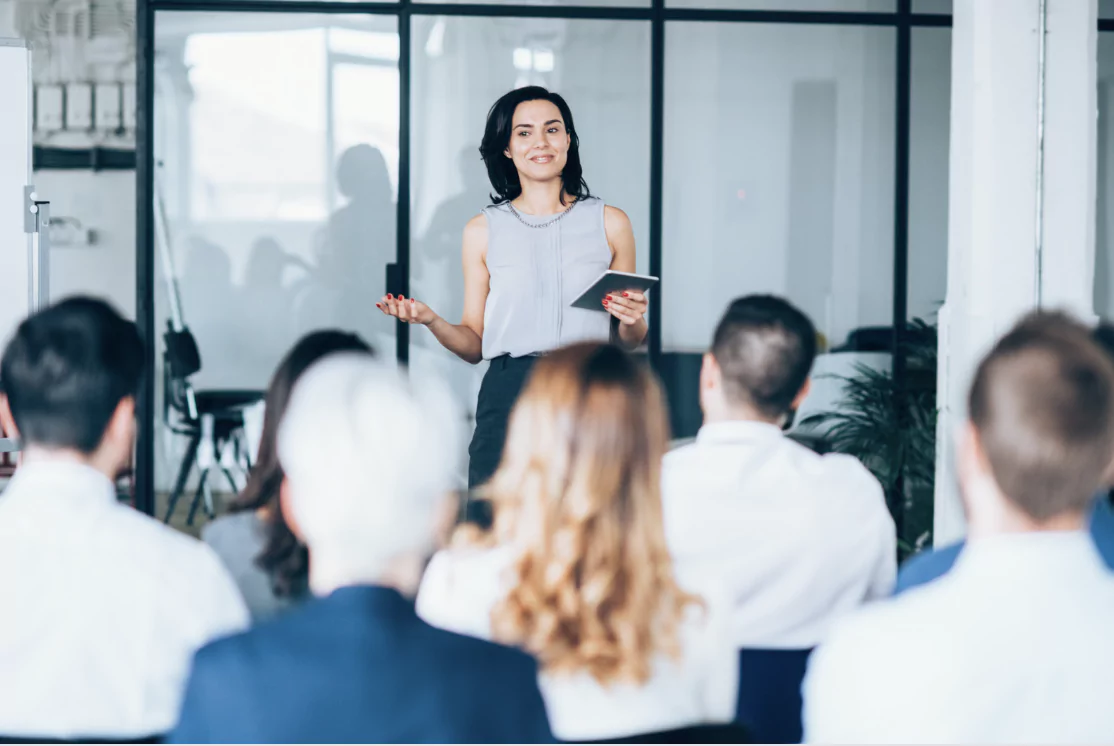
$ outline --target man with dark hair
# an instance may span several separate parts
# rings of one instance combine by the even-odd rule
[[[906,561],[900,569],[895,590],[897,594],[940,578],[951,569],[959,557],[965,543],[961,541],[950,545],[920,553]],[[1114,454],[1111,455],[1112,465],[1102,489],[1092,502],[1087,521],[1091,536],[1097,550],[1108,567],[1114,570],[1114,507],[1111,500],[1111,488],[1114,484]],[[1114,325],[1103,321],[1091,333],[1091,339],[1114,362]]]
[[[675,559],[724,584],[735,601],[732,622],[736,645],[741,648],[808,649],[818,644],[833,620],[866,600],[891,593],[896,569],[896,536],[879,483],[860,462],[846,455],[819,455],[785,436],[781,427],[808,393],[810,369],[816,355],[816,332],[809,318],[782,298],[754,294],[734,300],[717,326],[711,351],[705,355],[700,380],[701,405],[706,419],[694,443],[667,454],[663,474],[663,501],[666,533]]]
[[[765,419],[777,421],[796,408],[807,393],[809,372],[816,356],[816,330],[806,315],[781,298],[767,295],[753,295],[737,299],[728,308],[715,330],[710,360],[720,370],[724,396],[732,402]]]
[[[1084,529],[1086,511],[1105,478],[1114,450],[1114,363],[1095,346],[1084,326],[1060,314],[1033,314],[1003,337],[978,367],[968,399],[969,419],[957,448],[957,470],[969,526],[969,543],[953,572],[933,584],[865,609],[841,623],[813,656],[804,688],[806,737],[817,742],[1066,743],[1106,741],[1114,731],[1114,710],[1108,706],[1104,685],[1114,664],[1114,641],[1108,626],[1114,615],[1114,580]]]
[[[136,738],[165,733],[175,723],[192,653],[210,639],[242,628],[247,622],[247,611],[230,577],[207,547],[117,502],[114,479],[130,462],[133,450],[135,399],[144,369],[144,350],[136,328],[103,301],[74,297],[31,316],[19,326],[0,359],[0,426],[21,441],[21,462],[0,500],[0,595],[6,603],[0,622],[0,690],[5,705],[0,709],[0,736],[34,738]]]

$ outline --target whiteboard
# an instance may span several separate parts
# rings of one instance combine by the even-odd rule
[[[31,235],[24,231],[24,188],[31,183],[32,126],[31,121],[31,53],[23,40],[0,38],[0,347],[5,345],[17,326],[28,313],[30,307],[29,286],[29,263]]]

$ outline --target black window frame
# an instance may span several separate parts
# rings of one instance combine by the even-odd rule
[[[286,13],[396,16],[399,39],[399,166],[396,226],[396,263],[388,268],[388,289],[408,296],[410,248],[411,18],[416,15],[459,17],[500,17],[642,21],[651,23],[649,271],[664,283],[670,280],[662,274],[662,221],[665,36],[669,23],[694,22],[831,25],[889,27],[896,29],[895,70],[894,213],[891,347],[895,385],[904,385],[906,364],[901,337],[907,323],[908,277],[909,153],[911,36],[913,27],[951,27],[952,15],[913,13],[911,0],[896,0],[893,12],[867,12],[676,8],[661,0],[639,7],[556,5],[422,3],[405,0],[393,2],[339,2],[333,0],[137,0],[137,69],[138,97],[136,167],[137,221],[136,229],[137,323],[147,350],[147,370],[154,372],[159,341],[155,303],[155,246],[153,204],[154,51],[156,14],[163,11],[229,13]],[[135,507],[151,515],[155,508],[155,376],[146,376],[137,401],[138,428],[135,470]],[[662,303],[652,303],[649,312],[648,356],[652,365],[661,366]],[[398,324],[396,356],[404,364],[409,358],[409,326]],[[1114,19],[1099,22],[1099,31],[1114,30]]]

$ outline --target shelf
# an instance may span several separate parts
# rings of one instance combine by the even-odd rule
[[[134,170],[136,166],[136,154],[134,149],[127,149],[100,147],[86,148],[66,148],[35,146],[33,150],[33,169],[38,170],[48,169],[69,170],[90,170],[94,171],[111,170]]]

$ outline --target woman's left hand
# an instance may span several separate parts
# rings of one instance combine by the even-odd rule
[[[644,293],[633,290],[611,293],[603,301],[604,308],[613,316],[619,319],[623,325],[635,325],[643,319],[648,308],[648,302]]]

